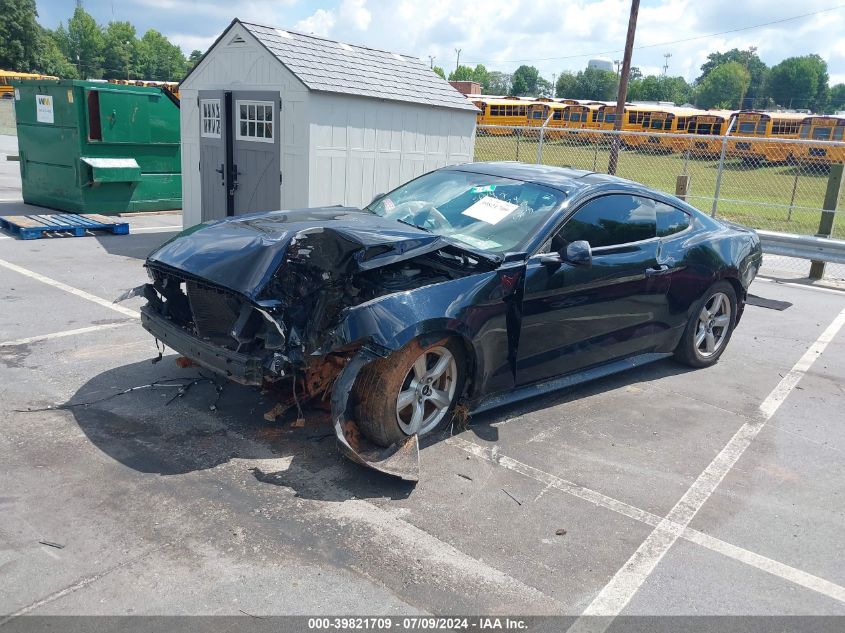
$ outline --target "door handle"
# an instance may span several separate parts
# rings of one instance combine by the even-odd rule
[[[645,269],[645,276],[654,276],[662,274],[668,272],[670,268],[668,264],[661,264]]]

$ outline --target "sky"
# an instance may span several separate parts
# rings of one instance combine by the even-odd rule
[[[233,18],[324,36],[342,41],[390,50],[430,60],[449,71],[455,67],[458,48],[461,64],[483,63],[488,69],[511,72],[522,63],[535,66],[549,80],[561,72],[583,70],[590,58],[621,59],[630,7],[628,0],[221,0],[83,0],[83,7],[103,24],[113,20],[129,20],[141,33],[150,28],[163,32],[187,54],[194,49],[205,51]],[[710,51],[755,47],[762,60],[771,66],[790,56],[818,53],[828,64],[832,84],[845,82],[845,5],[839,0],[804,0],[800,3],[771,0],[641,0],[635,45],[633,63],[647,74],[658,74],[668,57],[668,74],[694,80]],[[68,20],[75,8],[75,0],[37,0],[40,23],[51,29]],[[701,37],[815,12],[821,12],[801,18],[710,37]]]

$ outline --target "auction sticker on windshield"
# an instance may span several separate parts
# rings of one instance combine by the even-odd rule
[[[462,212],[463,214],[489,224],[494,225],[500,222],[518,208],[518,205],[489,196],[487,196],[479,200]]]

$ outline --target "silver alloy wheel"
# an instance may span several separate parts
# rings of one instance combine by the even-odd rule
[[[401,430],[408,435],[418,434],[422,435],[436,428],[448,411],[454,397],[457,383],[457,368],[454,356],[447,348],[438,346],[424,352],[414,362],[405,378],[397,396],[396,411],[397,421]]]
[[[726,341],[730,326],[731,312],[731,303],[727,295],[721,292],[717,292],[709,298],[702,308],[697,322],[694,343],[697,353],[703,358],[710,358],[719,351]]]

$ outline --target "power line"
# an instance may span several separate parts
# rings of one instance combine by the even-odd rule
[[[845,5],[839,5],[829,8],[744,27],[671,41],[637,46],[633,50],[639,50],[674,45],[734,33],[760,28],[797,20],[842,9]],[[513,63],[551,61],[595,57],[617,53],[624,49],[614,49],[606,51],[557,57],[516,59],[512,60],[478,60],[466,63],[472,64],[483,63]]]

